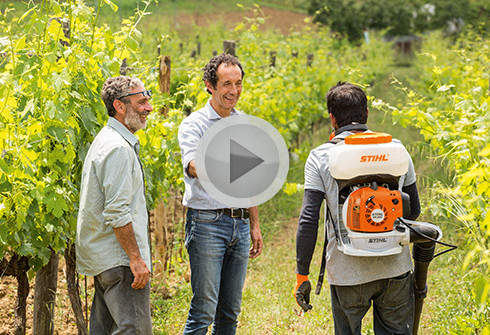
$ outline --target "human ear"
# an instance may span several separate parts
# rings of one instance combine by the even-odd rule
[[[205,84],[208,91],[209,92],[212,94],[214,92],[215,88],[212,84],[211,82],[207,81],[205,81]]]
[[[121,100],[115,99],[113,102],[113,106],[117,114],[124,114],[125,109],[125,105]]]
[[[334,118],[333,114],[329,113],[331,124],[334,129],[337,129],[338,128],[337,125],[335,117]]]

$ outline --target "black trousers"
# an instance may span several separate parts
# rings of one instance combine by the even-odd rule
[[[370,307],[372,302],[373,306],[374,331],[376,335],[411,335],[413,330],[413,310],[414,306],[413,277],[412,273],[408,272],[398,277],[383,279],[358,285],[350,286],[343,286],[331,285],[331,292],[332,308],[335,330],[335,335],[361,335],[361,323],[362,319]]]

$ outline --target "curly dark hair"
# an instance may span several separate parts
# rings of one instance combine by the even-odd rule
[[[368,111],[367,110],[367,99],[363,90],[359,86],[344,82],[339,82],[329,90],[326,96],[328,112],[334,116],[338,127],[341,127],[355,122],[363,124],[367,122]]]
[[[214,56],[210,60],[203,69],[203,81],[207,81],[211,83],[214,89],[218,81],[217,70],[219,66],[223,63],[230,65],[236,65],[240,68],[242,75],[242,80],[245,74],[245,73],[238,59],[234,56],[226,53],[222,53],[222,54]],[[210,94],[212,93],[208,90],[207,90]]]
[[[117,113],[113,106],[113,102],[119,97],[126,94],[130,93],[132,89],[138,86],[144,86],[141,80],[137,78],[133,78],[125,76],[119,76],[117,77],[108,78],[103,85],[101,96],[104,103],[108,112],[108,115],[112,117]]]

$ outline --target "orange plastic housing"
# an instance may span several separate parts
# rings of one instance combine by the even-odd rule
[[[360,232],[385,232],[392,231],[395,220],[403,215],[402,199],[400,191],[392,191],[383,187],[378,187],[376,191],[370,187],[363,187],[353,192],[349,195],[346,225],[352,230]]]
[[[345,144],[357,145],[362,144],[370,144],[389,143],[392,141],[392,137],[390,134],[375,132],[364,132],[362,133],[358,133],[350,135],[345,138]]]

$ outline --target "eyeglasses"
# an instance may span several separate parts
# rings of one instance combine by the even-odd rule
[[[151,98],[152,91],[150,90],[144,90],[139,92],[131,93],[121,96],[115,99],[119,100],[126,97],[135,95],[140,94],[142,94],[144,98],[145,97]]]

